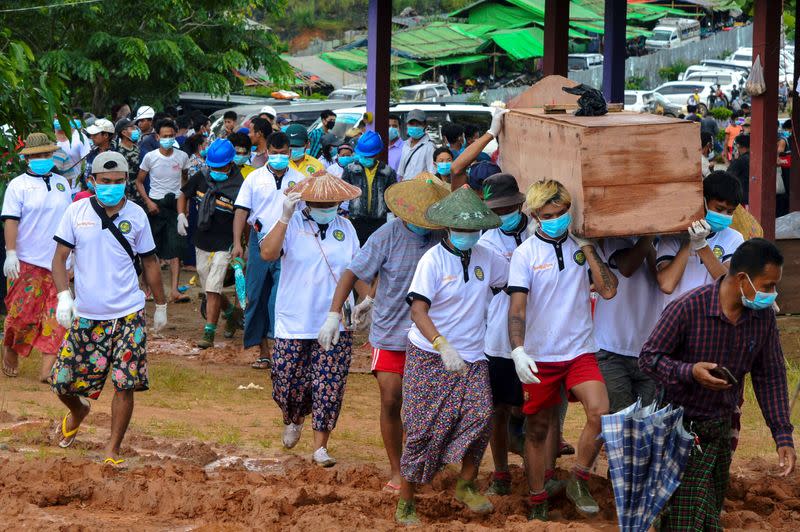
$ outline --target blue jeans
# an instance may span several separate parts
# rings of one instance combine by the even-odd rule
[[[248,258],[245,274],[247,305],[245,309],[244,332],[244,348],[259,346],[264,339],[273,338],[275,318],[274,311],[281,266],[280,259],[268,262],[261,259],[257,235],[251,231],[248,247]]]

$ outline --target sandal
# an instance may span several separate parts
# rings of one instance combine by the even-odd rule
[[[267,370],[272,368],[272,359],[265,357],[261,357],[255,360],[251,365],[251,369]]]
[[[2,370],[3,374],[10,378],[14,378],[18,377],[19,373],[19,368],[13,368],[6,363],[5,359],[3,359],[2,364]]]
[[[392,484],[392,483],[393,482],[389,481],[383,486],[382,491],[396,495],[399,494],[400,489],[399,485]]]
[[[191,298],[190,297],[185,295],[182,295],[178,297],[170,300],[170,303],[175,304],[187,303],[191,302]]]
[[[73,444],[80,428],[80,424],[71,431],[66,431],[67,419],[71,414],[71,410],[62,418],[61,429],[62,440],[59,443],[59,447],[66,449]],[[90,403],[86,400],[80,397],[80,402],[85,406],[90,407]]]
[[[558,456],[573,455],[575,454],[575,449],[572,445],[565,441],[561,441],[557,457]]]
[[[109,465],[116,469],[123,469],[127,467],[126,465],[122,465],[125,463],[125,459],[115,459],[112,457],[108,457],[103,460],[102,465]]]

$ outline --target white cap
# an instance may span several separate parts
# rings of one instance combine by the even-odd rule
[[[138,110],[134,119],[135,123],[136,122],[143,119],[152,119],[155,113],[154,109],[150,106],[140,106]]]
[[[274,108],[275,107],[269,106],[263,106],[259,112],[259,114],[265,113],[270,115],[274,118],[276,118],[277,117],[277,113]]]
[[[112,136],[115,132],[115,128],[113,123],[107,119],[99,118],[94,121],[93,124],[85,129],[86,133],[91,136],[103,132],[110,133]]]

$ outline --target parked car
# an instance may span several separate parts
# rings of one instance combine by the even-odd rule
[[[624,108],[626,111],[639,112],[645,112],[647,109],[649,104],[652,99],[652,91],[630,90],[626,90],[624,94]]]
[[[700,82],[677,81],[664,83],[652,91],[661,95],[670,102],[685,108],[690,97],[696,92],[699,94],[701,111],[705,111],[709,97],[712,93],[712,87],[710,83]]]
[[[689,42],[699,41],[701,31],[700,24],[697,20],[680,18],[663,18],[655,27],[651,36],[646,39],[645,45],[647,49],[652,50],[675,48],[684,45]]]
[[[571,71],[576,71],[585,70],[597,66],[602,66],[604,61],[604,55],[597,53],[578,53],[574,54],[569,54],[568,59],[568,69]]]
[[[651,99],[647,106],[646,111],[650,113],[677,118],[683,111],[682,106],[674,104],[659,93],[653,92],[651,95]]]
[[[328,96],[328,100],[341,100],[345,101],[360,100],[366,100],[366,86],[360,85],[356,86],[352,85],[350,86],[345,86],[339,89],[332,91]]]
[[[706,60],[701,60],[700,65],[706,67],[712,68],[715,70],[732,70],[741,73],[745,78],[749,75],[751,67],[751,63],[744,65],[724,60],[712,59],[704,59]]]
[[[401,136],[406,137],[405,131],[406,117],[411,110],[418,109],[425,112],[427,121],[427,131],[433,141],[438,145],[443,144],[441,129],[442,124],[446,122],[452,122],[462,125],[470,124],[475,126],[482,132],[487,131],[491,123],[493,108],[483,104],[443,103],[401,103],[390,107],[390,113],[398,115],[401,120]],[[342,108],[334,110],[337,116],[333,132],[337,137],[344,138],[347,131],[353,127],[363,127],[366,110],[365,106]],[[483,151],[489,154],[493,153],[497,147],[496,141],[492,141]],[[309,127],[309,131],[321,127],[321,123],[319,119]]]
[[[782,49],[779,58],[779,79],[793,85],[794,61],[794,55],[792,50]],[[751,67],[755,58],[753,56],[753,49],[750,47],[741,47],[727,58],[728,61],[737,65]]]
[[[729,103],[734,88],[741,91],[747,79],[737,72],[729,71],[694,71],[684,78],[684,81],[705,82],[710,83],[714,86],[714,90],[719,85],[725,97],[725,106]]]
[[[436,102],[443,98],[451,95],[448,87],[442,83],[425,83],[400,87],[397,91],[399,95],[399,101],[404,102]]]

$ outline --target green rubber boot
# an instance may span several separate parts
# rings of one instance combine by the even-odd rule
[[[528,516],[529,521],[537,520],[542,521],[549,521],[548,513],[549,509],[549,506],[547,501],[539,504],[532,504]]]
[[[599,513],[599,506],[592,496],[590,492],[586,481],[573,477],[568,481],[566,491],[567,497],[574,503],[577,510],[580,514],[586,517],[593,517]]]
[[[214,346],[215,334],[215,329],[211,329],[207,325],[204,330],[203,336],[201,340],[197,343],[197,347],[201,349],[206,349]]]
[[[402,526],[412,526],[419,525],[420,521],[417,515],[414,500],[407,501],[399,497],[395,514],[395,521]]]
[[[481,514],[489,513],[493,511],[493,506],[487,497],[480,493],[473,482],[462,479],[458,479],[455,494],[455,499],[465,505],[472,511]]]

